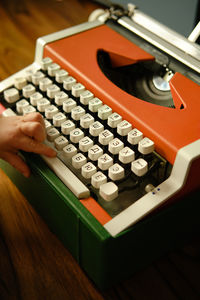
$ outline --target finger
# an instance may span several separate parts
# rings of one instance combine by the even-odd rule
[[[42,126],[44,126],[44,120],[42,115],[38,112],[32,112],[34,113],[30,113],[23,116],[22,118],[24,122],[28,122],[30,121],[37,122],[41,123]]]
[[[23,122],[20,124],[20,128],[23,133],[28,136],[35,139],[37,141],[42,142],[44,141],[46,137],[46,133],[44,127],[40,124],[42,123],[36,122],[31,121],[29,122]]]
[[[6,153],[3,158],[10,164],[26,177],[29,177],[30,175],[30,170],[22,158],[17,154],[9,152],[10,153]]]
[[[30,138],[26,136],[24,136],[23,139],[20,140],[20,148],[18,149],[28,152],[33,152],[38,154],[42,154],[51,157],[55,157],[57,153],[56,152],[55,150],[54,150],[50,147],[42,143]]]

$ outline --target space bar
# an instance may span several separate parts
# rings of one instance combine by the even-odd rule
[[[61,180],[74,194],[78,199],[88,198],[90,196],[90,192],[88,188],[84,185],[64,163],[56,157],[54,158],[50,158],[43,155],[41,155],[41,156],[48,165]]]

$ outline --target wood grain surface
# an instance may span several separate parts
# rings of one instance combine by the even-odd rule
[[[68,251],[55,236],[49,230],[46,225],[2,170],[0,170],[0,299],[21,299],[25,300],[36,299],[61,300],[66,299],[83,300],[90,299],[99,300],[106,299],[113,300],[126,299],[163,300],[184,299],[189,300],[200,299],[200,240],[198,236],[184,247],[175,250],[164,257],[160,258],[153,264],[147,267],[128,280],[104,292],[99,291],[84,273]],[[73,0],[69,1],[65,0],[26,0],[0,0],[0,81],[33,62],[36,39],[41,36],[87,21],[89,14],[98,6],[90,1]]]

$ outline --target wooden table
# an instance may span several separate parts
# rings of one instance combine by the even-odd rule
[[[183,247],[161,258],[128,280],[111,289],[101,293],[87,277],[68,251],[50,231],[42,220],[1,169],[0,171],[0,299],[22,299],[26,300],[35,299],[54,299],[58,300],[69,299],[96,299],[149,299],[164,299],[168,300],[175,299],[200,299],[200,241],[199,236]],[[52,0],[47,1],[31,0],[27,1],[4,0],[0,1],[0,81],[31,63],[34,57],[35,41],[39,37],[86,21],[90,13],[98,6],[90,1],[70,0],[72,1]]]

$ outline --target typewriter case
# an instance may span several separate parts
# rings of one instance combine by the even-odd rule
[[[99,288],[106,288],[132,275],[138,270],[146,266],[157,258],[178,246],[200,231],[199,204],[199,192],[200,182],[198,176],[200,168],[200,103],[199,99],[200,91],[199,61],[191,55],[183,54],[179,48],[173,56],[173,51],[176,45],[170,46],[166,52],[159,45],[160,37],[153,42],[154,35],[136,21],[133,16],[122,15],[117,17],[105,12],[106,17],[102,16],[96,21],[85,23],[38,39],[36,46],[36,56],[32,67],[37,69],[40,61],[43,57],[50,57],[96,95],[127,120],[143,131],[145,135],[155,141],[156,151],[172,165],[172,175],[167,182],[165,189],[170,189],[169,184],[173,184],[174,176],[179,178],[180,172],[180,187],[158,205],[154,202],[154,212],[147,214],[117,234],[111,234],[105,224],[113,220],[91,199],[78,200],[74,195],[48,167],[38,155],[23,153],[32,171],[31,177],[26,179],[5,162],[1,160],[0,165],[45,221],[49,227],[70,251],[74,257],[83,269]],[[162,66],[173,70],[174,74],[170,82],[171,92],[174,104],[172,108],[142,100],[128,93],[117,86],[107,78],[100,68],[97,57],[99,50],[108,53],[114,67],[122,67],[145,61],[152,63],[156,61]],[[200,55],[200,49],[195,46],[195,55]],[[156,195],[161,191],[155,190]],[[5,107],[1,106],[2,112]]]

